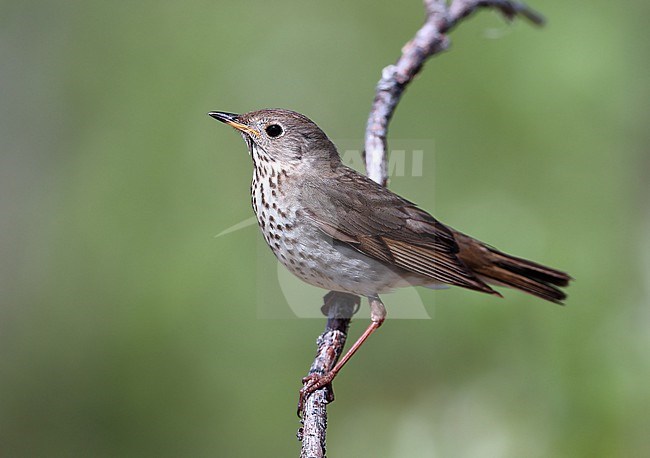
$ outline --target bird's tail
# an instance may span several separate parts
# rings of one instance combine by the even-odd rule
[[[561,304],[568,296],[559,288],[568,286],[569,282],[572,278],[566,273],[525,259],[509,255],[460,233],[459,243],[460,251],[457,255],[484,281],[494,285],[511,287],[555,303]]]

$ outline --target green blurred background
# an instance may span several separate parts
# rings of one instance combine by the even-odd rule
[[[259,308],[284,299],[260,287],[270,281],[258,267],[273,260],[255,226],[215,239],[223,229],[251,216],[249,189],[251,164],[240,137],[204,114],[211,109],[241,112],[275,105],[310,115],[332,138],[357,139],[359,147],[379,71],[394,60],[424,18],[421,2],[292,2],[142,1],[136,2],[3,0],[0,4],[0,353],[0,455],[10,457],[204,457],[298,456],[296,393],[312,359],[324,319],[261,319]],[[335,385],[337,400],[330,408],[329,455],[333,457],[650,457],[650,311],[650,215],[648,211],[649,3],[594,1],[582,6],[556,0],[536,3],[550,21],[541,31],[520,22],[508,27],[494,13],[482,13],[454,31],[452,51],[431,60],[403,98],[390,129],[390,139],[434,139],[436,152],[425,157],[423,178],[394,178],[391,188],[435,212],[441,220],[505,250],[568,270],[576,279],[565,309],[510,291],[504,300],[460,290],[419,291],[432,320],[390,320],[343,372]],[[351,336],[357,336],[366,323],[354,321]],[[385,296],[389,314],[400,305]]]

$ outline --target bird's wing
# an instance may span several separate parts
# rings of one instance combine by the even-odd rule
[[[412,203],[350,169],[341,166],[334,177],[324,177],[304,183],[299,198],[307,216],[327,235],[340,242],[348,244],[367,256],[399,267],[407,271],[430,278],[434,282],[439,282],[496,294],[492,289],[473,274],[457,255],[459,248],[451,230]]]

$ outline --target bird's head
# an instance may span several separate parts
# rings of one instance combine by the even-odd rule
[[[255,162],[263,161],[274,162],[285,167],[297,167],[302,163],[335,165],[340,161],[336,148],[326,135],[315,123],[305,116],[299,113],[282,109],[264,109],[243,114],[237,114],[215,111],[207,113],[212,117],[238,130],[244,139]]]

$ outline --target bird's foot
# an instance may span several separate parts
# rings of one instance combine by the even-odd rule
[[[334,401],[334,394],[331,383],[336,374],[332,371],[324,375],[315,373],[310,374],[302,379],[303,386],[300,390],[297,411],[298,416],[302,418],[306,401],[311,394],[320,389],[325,388],[324,392],[326,404]]]

